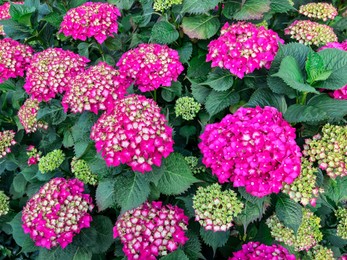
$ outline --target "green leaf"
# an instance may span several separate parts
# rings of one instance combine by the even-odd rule
[[[189,258],[187,256],[181,249],[178,249],[174,251],[175,252],[170,253],[167,255],[160,258],[162,260],[189,260]]]
[[[218,247],[221,247],[225,245],[228,240],[229,236],[230,238],[230,233],[229,231],[225,232],[218,232],[210,231],[212,230],[206,231],[202,226],[200,229],[200,234],[205,244],[206,244],[212,247],[214,252],[215,253]]]
[[[199,15],[201,16],[185,17],[183,18],[182,25],[183,32],[191,38],[194,39],[208,39],[215,35],[219,29],[220,25],[219,19],[217,17],[205,15]]]
[[[78,7],[79,6],[85,3],[86,2],[88,1],[86,0],[72,0],[70,1],[69,2],[69,9]]]
[[[114,4],[115,5],[120,9],[128,10],[131,9],[132,5],[134,4],[135,0],[108,0],[108,3]]]
[[[294,230],[295,234],[301,224],[303,214],[302,210],[302,206],[289,198],[288,196],[283,195],[279,195],[278,198],[276,205],[276,214],[279,219],[285,226],[290,228]]]
[[[235,218],[236,222],[241,222],[244,228],[244,233],[246,233],[247,228],[249,224],[256,220],[261,218],[263,213],[261,208],[256,204],[253,203],[249,201],[246,201],[245,205],[241,213]]]
[[[151,41],[157,43],[165,44],[169,44],[177,40],[179,36],[179,34],[175,27],[173,25],[166,21],[161,21],[157,23],[152,27],[151,36]]]
[[[345,239],[340,238],[342,237],[337,236],[337,230],[335,229],[323,229],[322,232],[324,236],[324,240],[326,240],[328,241],[334,246],[341,248],[345,247],[347,244],[347,240]]]
[[[170,156],[163,160],[161,168],[157,168],[152,172],[159,172],[159,174],[163,174],[160,172],[164,172],[163,175],[159,181],[157,187],[162,194],[169,195],[176,195],[180,194],[184,192],[194,183],[200,181],[194,177],[191,171],[184,158],[181,154],[176,153],[172,153]]]
[[[325,94],[322,94],[315,96],[309,100],[307,104],[310,106],[314,106],[316,108],[320,109],[325,112],[330,119],[336,118],[337,119],[341,119],[345,116],[347,115],[347,100],[340,100],[331,98],[329,95]]]
[[[243,0],[241,4],[241,9],[235,13],[234,12],[233,18],[237,20],[258,20],[263,18],[263,14],[269,11],[270,9],[270,0]]]
[[[89,58],[89,46],[90,48],[91,44],[85,42],[81,42],[77,47],[78,47],[78,53],[82,56],[87,57],[85,58]]]
[[[193,46],[191,42],[184,42],[183,46],[177,49],[177,51],[178,51],[181,63],[188,63],[192,55],[193,51]]]
[[[211,117],[215,115],[231,105],[234,105],[238,103],[240,99],[240,97],[239,93],[230,91],[216,92],[218,91],[213,90],[208,96],[206,100],[205,107],[210,116]]]
[[[324,184],[324,195],[326,196],[337,204],[342,201],[343,201],[347,199],[347,178],[336,177],[338,178],[334,179],[329,178]]]
[[[200,83],[202,85],[208,85],[216,91],[224,91],[230,89],[232,86],[234,81],[233,78],[232,74],[228,71],[217,68],[216,70],[210,73],[209,72],[208,79],[206,82]]]
[[[205,13],[210,10],[215,8],[222,0],[184,0],[182,9],[181,13],[183,13],[187,12],[193,14],[200,14]]]
[[[299,104],[295,104],[290,106],[289,107],[284,115],[285,120],[286,120],[290,123],[297,123],[302,122],[311,123],[315,123],[329,119],[325,111],[320,109],[313,106],[303,105]]]
[[[15,40],[23,40],[31,36],[31,32],[30,28],[17,22],[12,20],[13,19],[9,19],[7,20],[0,20],[0,25],[3,25],[3,29],[6,35],[7,36]]]
[[[43,18],[44,21],[46,21],[53,26],[57,28],[60,28],[60,26],[63,20],[63,15],[56,12],[52,12],[50,13]]]
[[[191,59],[189,63],[189,67],[187,72],[187,76],[190,78],[197,78],[206,77],[206,76],[209,72],[211,67],[210,64],[211,63],[206,62],[206,56],[199,56],[192,59]]]
[[[31,25],[31,20],[30,22],[31,17],[36,10],[37,9],[33,6],[27,6],[19,4],[16,4],[12,3],[10,7],[9,14],[10,12],[11,18],[14,21],[20,22],[19,23],[30,27]]]
[[[187,139],[187,144],[189,139],[189,138],[194,135],[196,134],[197,130],[195,126],[191,125],[185,125],[181,127],[179,131],[179,134]]]
[[[96,190],[96,202],[98,209],[99,212],[111,207],[115,205],[116,200],[115,181],[112,179],[102,179],[104,180],[100,181]]]
[[[188,235],[188,240],[184,246],[184,248],[183,249],[186,254],[190,260],[207,259],[202,255],[201,250],[201,245],[200,241],[198,237],[195,233],[191,232],[188,231],[187,237]]]
[[[64,111],[63,108],[60,103],[56,99],[49,104],[49,105],[42,108],[38,111],[37,118],[39,120],[43,119],[43,120],[52,122],[53,125],[58,125],[60,124],[66,119],[67,115]]]
[[[23,175],[24,174],[18,174],[14,177],[13,181],[13,185],[14,189],[16,192],[24,194],[27,183],[27,181]]]
[[[271,5],[270,3],[271,10],[272,12],[277,13],[287,13],[288,11],[292,11],[296,10],[291,4],[289,0],[271,0]]]
[[[15,80],[10,79],[6,81],[5,81],[0,84],[0,90],[4,92],[11,91],[15,90],[16,89],[16,85],[14,81]]]
[[[323,59],[319,54],[313,51],[310,51],[307,61],[305,66],[308,77],[307,82],[308,80],[308,83],[312,84],[317,81],[324,80],[325,80],[331,75],[332,71],[326,71]]]
[[[192,84],[191,87],[193,97],[200,103],[204,104],[206,100],[206,99],[211,92],[211,89],[207,87],[202,86],[198,84]]]
[[[274,93],[269,89],[260,88],[255,91],[252,95],[249,101],[246,105],[246,106],[250,107],[254,107],[258,106],[262,107],[269,106],[277,108],[280,112],[285,113],[287,109],[287,106],[285,98],[283,95],[276,94]]]
[[[106,252],[114,241],[113,236],[113,224],[109,218],[105,216],[99,215],[93,217],[93,222],[92,220],[90,229],[94,229],[96,234],[95,239],[96,240],[92,242],[92,246],[87,250],[95,254],[98,253],[102,253]]]
[[[173,82],[171,86],[169,87],[163,87],[162,90],[161,94],[163,99],[167,102],[169,102],[173,101],[176,97],[180,97],[182,93],[182,84],[179,82]]]

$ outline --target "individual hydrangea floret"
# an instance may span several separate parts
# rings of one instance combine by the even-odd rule
[[[127,86],[125,81],[116,69],[109,65],[101,61],[98,65],[91,67],[87,70],[76,76],[67,87],[67,90],[63,98],[62,104],[66,113],[69,107],[73,113],[81,113],[84,111],[91,111],[98,115],[99,110],[106,110],[113,101],[123,97],[126,93]]]
[[[296,259],[295,255],[289,253],[289,251],[285,248],[280,245],[276,245],[276,244],[270,246],[256,242],[252,242],[252,241],[242,245],[242,249],[238,251],[233,253],[233,257],[230,257],[229,260],[254,260],[258,259],[261,260],[265,259],[282,260],[294,260]]]
[[[10,146],[11,148],[11,146],[16,144],[16,141],[14,140],[15,134],[15,132],[11,130],[6,130],[2,132],[0,132],[0,158],[3,158],[7,154],[11,152]]]
[[[154,0],[153,10],[154,9],[156,11],[163,12],[168,9],[172,7],[170,6],[182,4],[183,0]]]
[[[62,164],[65,158],[65,155],[62,150],[56,149],[41,158],[40,158],[38,166],[39,167],[39,171],[43,174],[47,173],[56,169]]]
[[[121,15],[119,9],[114,5],[108,3],[92,2],[87,2],[77,7],[70,9],[65,15],[61,24],[59,33],[62,33],[66,36],[72,36],[73,39],[78,39],[84,41],[88,38],[94,37],[98,43],[102,44],[108,37],[113,37],[113,33],[117,33],[118,29],[118,24],[117,20]]]
[[[322,128],[322,135],[320,134],[315,135],[312,139],[306,139],[305,142],[303,154],[308,157],[311,162],[317,162],[320,169],[325,170],[330,177],[333,178],[347,176],[347,167],[346,169],[347,161],[347,138],[346,140],[347,132],[347,126],[339,126],[327,124]]]
[[[330,248],[325,247],[321,245],[318,245],[314,247],[308,253],[308,255],[309,259],[320,260],[335,260],[333,252]]]
[[[9,203],[9,197],[2,191],[0,191],[0,216],[2,216],[8,214],[9,210],[10,210]]]
[[[325,191],[321,188],[317,187],[316,184],[317,175],[315,174],[318,170],[312,166],[312,162],[311,162],[305,158],[302,158],[301,171],[300,175],[296,178],[294,182],[290,184],[284,184],[282,191],[290,196],[290,198],[297,202],[301,203],[305,206],[310,203],[314,208],[316,205],[317,197],[318,197],[320,192],[321,193]]]
[[[320,218],[314,215],[314,213],[304,207],[303,212],[303,216],[301,225],[300,225],[296,235],[293,230],[287,227],[280,221],[276,215],[274,215],[267,219],[266,223],[270,229],[272,237],[276,240],[285,244],[289,246],[294,246],[295,251],[299,251],[308,250],[316,245],[323,239],[323,235],[320,229]]]
[[[337,235],[343,239],[347,239],[347,209],[345,208],[341,208],[340,206],[336,212],[336,216],[338,220],[337,231]]]
[[[338,14],[337,10],[332,4],[328,3],[309,3],[305,5],[301,5],[299,9],[299,13],[304,15],[310,18],[321,19],[326,22],[329,19],[334,19]]]
[[[39,110],[39,101],[35,99],[31,98],[28,98],[20,108],[18,112],[18,117],[27,134],[30,133],[34,133],[39,128],[43,129],[47,129],[48,128],[48,124],[42,121],[38,121],[36,117]]]
[[[28,232],[30,236],[34,241],[36,246],[50,249],[59,245],[64,248],[72,242],[74,236],[79,233],[81,229],[90,227],[92,217],[88,212],[92,210],[94,206],[91,198],[89,194],[84,194],[84,186],[82,182],[76,179],[67,180],[63,178],[54,178],[44,185],[27,203],[22,212],[22,226],[26,235]]]
[[[190,97],[182,97],[178,99],[177,100],[175,106],[175,113],[177,117],[181,115],[183,119],[188,121],[194,119],[201,108],[201,104],[195,101],[194,98]]]
[[[338,39],[332,28],[327,25],[321,24],[308,20],[296,20],[288,27],[284,31],[286,35],[290,35],[291,38],[294,39],[300,43],[307,45],[311,45],[320,46],[325,45],[330,42],[336,42]]]
[[[215,232],[222,231],[226,231],[233,226],[233,219],[243,210],[244,204],[237,198],[237,194],[233,190],[228,190],[222,191],[221,186],[217,183],[216,183],[207,187],[199,187],[196,193],[193,198],[193,207],[195,211],[195,220],[199,222],[202,227],[206,230],[211,230]]]
[[[39,101],[48,101],[56,96],[57,93],[63,93],[66,89],[67,86],[73,78],[84,70],[86,64],[89,60],[79,55],[69,51],[58,48],[50,48],[35,54],[31,61],[29,68],[28,66],[26,81],[24,85],[24,88],[28,94]]]
[[[35,165],[39,162],[40,158],[41,158],[42,152],[37,150],[34,145],[30,145],[27,149],[27,156],[29,157],[27,162],[28,164],[28,166]]]
[[[19,76],[23,78],[24,74],[28,67],[32,58],[33,50],[30,46],[24,45],[10,38],[6,38],[1,40],[0,41],[0,83],[11,78],[15,78]]]
[[[132,82],[143,92],[151,91],[157,89],[162,86],[171,86],[172,81],[177,81],[178,77],[184,69],[184,68],[179,59],[178,51],[171,49],[167,45],[151,44],[140,44],[137,48],[130,50],[122,55],[116,66],[119,66],[119,71],[121,75],[126,75],[129,81]]]
[[[275,57],[279,47],[279,42],[284,43],[283,39],[280,39],[276,32],[267,29],[262,26],[258,27],[252,23],[244,22],[240,22],[230,25],[226,23],[221,30],[221,34],[219,38],[210,42],[209,46],[209,52],[207,55],[207,61],[212,61],[212,67],[218,67],[227,69],[233,74],[240,78],[243,78],[245,74],[253,73],[256,69],[264,68],[269,69]]]
[[[72,160],[71,165],[71,171],[75,176],[75,177],[81,181],[86,184],[95,185],[97,184],[98,180],[98,179],[97,175],[92,173],[90,168],[86,161],[82,159],[77,159],[75,156]]]
[[[282,114],[275,108],[272,107],[240,108],[234,114],[225,116],[220,123],[211,124],[207,125],[203,133],[200,137],[202,142],[198,145],[203,155],[203,163],[212,169],[212,173],[217,176],[220,183],[233,182],[234,187],[245,187],[247,192],[258,197],[262,197],[272,193],[278,193],[281,189],[284,183],[291,184],[300,173],[301,157],[300,149],[295,141],[296,136],[294,128],[287,122],[283,119]]]
[[[180,245],[184,245],[188,239],[184,232],[187,230],[188,219],[183,210],[176,206],[168,205],[162,205],[162,202],[153,202],[149,203],[147,202],[137,208],[125,212],[117,221],[113,230],[115,238],[119,237],[123,245],[123,250],[128,260],[142,259],[155,260],[157,257],[166,255],[170,252],[175,251]]]
[[[130,166],[132,170],[144,173],[152,170],[152,165],[160,167],[162,158],[166,158],[173,150],[172,128],[168,126],[164,115],[160,114],[160,108],[154,101],[143,96],[134,94],[115,101],[113,110],[102,115],[92,128],[91,135],[91,139],[94,140],[97,151],[102,153],[107,165],[116,167],[122,163]]]

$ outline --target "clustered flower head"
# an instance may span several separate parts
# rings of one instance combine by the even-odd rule
[[[296,236],[293,230],[285,226],[280,221],[276,215],[274,215],[267,219],[266,223],[270,229],[272,237],[276,240],[285,244],[289,246],[294,246],[295,251],[299,251],[308,250],[316,245],[323,239],[323,235],[320,229],[320,218],[314,215],[314,213],[304,207],[302,222],[298,230]]]
[[[95,185],[96,185],[98,181],[98,177],[96,174],[92,173],[90,168],[86,161],[82,159],[77,159],[75,156],[72,160],[71,165],[71,171],[75,176],[75,177],[81,181],[86,184]]]
[[[11,152],[10,146],[11,148],[11,146],[16,144],[16,141],[14,140],[15,134],[15,132],[11,130],[6,130],[2,132],[0,132],[0,159],[4,157],[7,154]]]
[[[229,260],[261,260],[265,259],[282,260],[294,260],[296,259],[295,255],[289,253],[287,249],[280,245],[276,245],[276,244],[270,246],[256,242],[252,242],[252,241],[242,245],[242,249],[238,251],[233,253],[233,257],[230,257]]]
[[[288,27],[284,31],[286,35],[290,35],[291,38],[294,39],[300,43],[307,45],[313,45],[320,46],[325,45],[330,42],[336,42],[338,39],[332,28],[327,25],[321,24],[308,20],[296,20]]]
[[[10,208],[9,205],[9,197],[2,191],[0,191],[0,216],[2,216],[8,214]]]
[[[0,39],[0,83],[11,78],[15,78],[19,76],[24,76],[24,73],[28,67],[33,54],[33,49],[29,46],[24,45],[10,38]]]
[[[237,197],[236,193],[232,190],[228,190],[222,191],[221,186],[217,183],[216,183],[207,187],[199,187],[196,193],[193,198],[193,207],[195,211],[195,220],[198,221],[205,230],[211,230],[214,232],[222,231],[226,231],[233,226],[233,218],[237,216],[243,209],[244,205]]]
[[[336,212],[336,216],[338,220],[337,231],[337,235],[343,239],[347,239],[347,209],[339,207],[337,211]]]
[[[209,52],[207,55],[207,61],[212,61],[212,67],[218,67],[228,69],[233,74],[242,79],[244,75],[254,72],[256,69],[265,68],[269,69],[275,57],[279,47],[279,42],[284,43],[283,39],[280,39],[277,33],[262,26],[258,27],[252,23],[244,22],[240,22],[230,25],[226,23],[221,30],[221,34],[219,38],[210,42],[209,46]]]
[[[154,0],[153,10],[154,9],[156,11],[163,12],[171,7],[171,6],[176,5],[182,4],[183,0]]]
[[[62,164],[65,158],[65,155],[62,150],[57,149],[50,152],[41,158],[40,158],[38,166],[40,172],[43,174],[47,173],[56,169]]]
[[[206,172],[206,168],[203,166],[199,166],[199,159],[197,157],[193,156],[188,156],[184,157],[185,160],[193,174],[203,173]]]
[[[101,44],[108,38],[118,31],[118,25],[117,20],[121,15],[119,9],[114,5],[108,3],[92,2],[87,2],[79,6],[69,10],[64,17],[60,27],[59,33],[62,33],[66,36],[72,36],[73,39],[78,39],[84,41],[88,38],[94,37],[97,42]]]
[[[201,104],[195,101],[194,98],[190,97],[182,97],[178,99],[177,100],[175,106],[175,112],[177,117],[181,115],[183,119],[188,121],[194,119],[200,110],[201,108]]]
[[[22,212],[22,226],[26,234],[29,233],[30,237],[35,241],[35,245],[44,248],[50,249],[59,245],[64,248],[72,242],[74,236],[79,233],[81,229],[90,227],[90,223],[93,219],[88,212],[92,210],[94,206],[91,198],[89,194],[84,194],[84,187],[82,182],[76,179],[67,180],[63,178],[54,178],[43,186],[27,203]]]
[[[326,3],[309,3],[305,5],[301,5],[299,9],[299,13],[304,15],[310,18],[321,19],[326,22],[329,19],[334,19],[338,14],[337,10],[332,4]]]
[[[35,99],[31,98],[28,98],[20,108],[18,112],[18,117],[26,132],[27,133],[34,133],[39,128],[46,129],[48,128],[48,124],[42,121],[38,121],[36,117],[39,109],[39,101]]]
[[[306,139],[305,142],[303,154],[308,157],[311,162],[318,162],[319,168],[326,171],[328,175],[332,178],[347,176],[347,167],[346,169],[347,161],[347,141],[346,137],[347,133],[347,126],[339,126],[327,124],[322,128],[322,135],[320,134],[315,135],[312,139]]]
[[[118,71],[111,66],[101,61],[98,65],[92,67],[76,76],[67,87],[67,90],[63,98],[62,104],[66,113],[69,107],[73,113],[81,113],[84,111],[91,111],[97,114],[99,110],[106,110],[110,103],[117,99],[125,96],[127,87],[125,80],[120,75]]]
[[[72,79],[84,70],[86,64],[89,60],[79,55],[69,51],[58,48],[50,48],[35,54],[31,61],[29,68],[28,66],[26,81],[24,85],[24,88],[28,94],[39,101],[48,101],[56,96],[56,94],[64,92]]]
[[[239,187],[244,186],[247,192],[258,197],[262,197],[272,193],[278,193],[282,187],[284,183],[291,184],[300,173],[301,157],[300,149],[295,141],[295,129],[287,122],[283,118],[281,113],[272,107],[267,107],[263,108],[258,107],[254,108],[240,108],[234,114],[225,116],[220,123],[211,124],[207,125],[204,132],[200,137],[202,142],[198,145],[203,155],[203,163],[212,169],[212,173],[216,175],[220,183],[233,182],[234,187]]]
[[[168,253],[176,250],[180,245],[184,245],[188,239],[185,234],[188,222],[188,217],[184,215],[184,211],[177,206],[167,205],[162,205],[162,202],[153,202],[149,203],[147,202],[137,208],[125,212],[117,221],[113,230],[115,238],[119,237],[123,245],[123,250],[128,260],[140,259],[155,260],[159,256],[167,255]]]
[[[29,158],[27,162],[29,166],[34,165],[38,163],[41,157],[42,153],[42,152],[37,150],[34,145],[30,145],[27,149],[27,155]]]
[[[309,259],[320,260],[332,260],[336,259],[334,257],[333,251],[329,248],[325,247],[321,245],[317,245],[311,249],[308,253]]]
[[[117,166],[122,163],[130,166],[132,170],[144,173],[152,170],[152,165],[160,166],[162,158],[166,158],[173,150],[172,128],[168,126],[164,115],[160,115],[160,107],[152,100],[140,95],[130,95],[126,97],[115,101],[113,110],[103,114],[92,128],[91,135],[91,139],[97,143],[95,145],[98,152],[101,152],[108,166]]]
[[[157,89],[162,86],[171,86],[172,81],[177,81],[178,77],[184,69],[184,68],[179,59],[178,51],[172,49],[165,45],[153,44],[140,44],[137,48],[130,50],[122,55],[117,64],[121,75],[126,75],[129,81],[134,83],[143,92],[151,91]]]
[[[317,168],[312,167],[312,162],[305,158],[302,158],[301,171],[300,175],[295,179],[293,183],[289,184],[284,184],[282,192],[288,194],[294,201],[302,203],[305,206],[310,203],[314,208],[316,205],[317,198],[320,193],[324,192],[324,190],[316,186],[317,174],[316,176]]]

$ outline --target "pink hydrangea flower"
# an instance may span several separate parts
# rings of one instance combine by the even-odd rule
[[[24,45],[16,41],[9,38],[4,39],[0,40],[0,83],[11,78],[15,78],[19,76],[21,77],[24,76],[24,73],[28,67],[33,54],[33,49],[29,46]]]
[[[165,116],[161,115],[159,106],[152,100],[140,95],[130,95],[122,99],[119,99],[115,101],[113,110],[103,114],[92,128],[91,135],[91,139],[95,141],[97,151],[101,152],[108,166],[117,166],[122,163],[130,166],[134,171],[138,171],[144,173],[152,170],[152,165],[160,166],[162,158],[166,158],[173,151],[172,128],[168,126]]]
[[[180,245],[184,245],[188,239],[184,233],[187,229],[188,219],[183,210],[176,206],[168,205],[164,206],[161,202],[155,202],[149,203],[147,202],[137,208],[125,212],[117,221],[113,230],[115,238],[119,237],[123,245],[123,250],[128,260],[140,259],[155,260],[160,256],[165,255],[170,252],[175,251]]]
[[[116,6],[108,3],[92,2],[87,2],[82,5],[75,8],[69,10],[64,17],[61,26],[59,33],[62,33],[66,36],[72,36],[73,39],[78,39],[84,41],[88,38],[94,37],[98,43],[102,44],[108,37],[113,36],[113,33],[117,33],[118,27],[117,19],[122,15]]]
[[[57,93],[63,93],[66,89],[66,87],[73,78],[84,70],[86,63],[90,61],[86,58],[72,52],[57,48],[50,48],[35,54],[28,68],[26,80],[24,87],[27,93],[39,101],[48,101],[56,96]]]
[[[80,113],[84,111],[91,111],[97,114],[99,110],[106,110],[109,105],[109,103],[120,98],[124,97],[128,86],[123,76],[115,69],[104,62],[100,62],[98,65],[91,67],[74,78],[68,86],[62,102],[65,112],[70,108],[73,113]]]
[[[27,156],[29,157],[27,162],[28,166],[35,165],[38,163],[41,157],[42,153],[36,149],[37,148],[33,145],[31,145],[26,149],[27,151]]]
[[[203,155],[203,163],[212,169],[212,173],[217,176],[220,183],[233,182],[234,187],[244,186],[247,192],[258,197],[262,197],[272,193],[278,193],[284,183],[291,184],[300,173],[301,167],[301,156],[300,149],[295,141],[296,136],[294,128],[287,122],[283,119],[282,114],[275,108],[271,107],[241,108],[232,115],[228,115],[219,123],[211,124],[207,125],[204,132],[200,137],[202,142],[198,145]]]
[[[18,117],[26,132],[27,133],[34,133],[39,128],[46,129],[48,128],[48,124],[42,121],[38,121],[36,117],[39,109],[39,101],[35,100],[36,99],[28,98],[20,108],[18,111]]]
[[[1,132],[0,133],[0,159],[7,155],[7,154],[11,152],[11,146],[16,144],[16,141],[14,140],[15,134],[15,132],[11,130],[6,130]]]
[[[233,257],[230,257],[229,260],[262,260],[266,259],[281,260],[296,260],[296,259],[295,255],[289,253],[287,249],[280,245],[276,245],[276,244],[270,246],[256,242],[252,242],[242,245],[242,249],[238,251],[233,253]]]
[[[137,48],[130,50],[122,55],[117,64],[119,67],[120,74],[128,76],[129,81],[134,81],[134,84],[143,92],[151,91],[163,86],[171,86],[172,81],[177,81],[178,77],[182,72],[185,69],[179,60],[179,56],[177,51],[172,49],[165,45],[153,44],[140,44]]]
[[[89,227],[92,220],[91,215],[87,212],[92,210],[94,206],[91,198],[89,194],[83,194],[84,190],[84,183],[76,179],[67,180],[63,178],[54,178],[43,186],[27,203],[22,212],[22,226],[25,234],[29,233],[30,237],[35,241],[35,245],[44,248],[50,249],[59,245],[64,248],[72,242],[74,236],[79,233],[81,229]]]
[[[212,67],[218,67],[230,70],[230,72],[240,78],[243,78],[245,74],[251,73],[258,69],[265,67],[265,68],[269,69],[275,57],[279,47],[279,42],[284,43],[274,31],[266,29],[262,26],[258,27],[252,23],[244,22],[240,22],[230,25],[226,23],[221,30],[221,34],[219,38],[210,42],[209,46],[209,52],[207,55],[207,61],[212,61]]]

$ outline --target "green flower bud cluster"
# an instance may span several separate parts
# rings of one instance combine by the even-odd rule
[[[182,118],[188,121],[194,119],[201,108],[201,104],[195,101],[194,98],[190,97],[182,97],[178,99],[177,100],[175,106],[175,112],[177,117],[180,116],[182,116]]]
[[[153,9],[157,11],[162,12],[168,9],[173,5],[175,5],[182,4],[183,0],[155,0],[154,3]]]
[[[97,184],[98,180],[97,175],[92,173],[89,166],[86,161],[81,159],[77,159],[75,156],[72,160],[71,165],[71,170],[75,177],[81,181],[86,184],[95,185]]]
[[[198,166],[198,158],[194,156],[186,156],[184,158],[193,174],[195,174],[202,173],[206,171],[206,168],[203,166]]]
[[[233,190],[228,190],[222,191],[221,186],[217,183],[216,183],[207,187],[199,187],[196,194],[193,198],[193,206],[196,215],[195,220],[199,222],[206,230],[212,230],[215,232],[228,230],[232,225],[233,218],[237,216],[243,210],[244,204],[237,198],[237,194]]]
[[[56,169],[62,164],[65,158],[65,154],[60,150],[57,149],[53,151],[48,153],[47,155],[41,158],[40,158],[38,166],[39,168],[39,170],[42,174],[47,173]]]
[[[297,177],[293,183],[289,184],[284,183],[282,192],[288,194],[294,201],[302,203],[305,207],[309,203],[315,207],[317,198],[320,192],[321,193],[325,191],[316,186],[316,177],[315,173],[318,170],[312,166],[312,162],[308,161],[306,158],[302,158],[301,169],[301,174]]]
[[[326,21],[329,19],[334,19],[338,14],[337,10],[332,4],[326,3],[310,3],[305,5],[301,5],[299,9],[299,13],[304,15],[310,18],[323,19],[321,20]]]
[[[310,211],[304,208],[302,222],[298,230],[296,236],[293,230],[285,226],[280,221],[276,215],[271,216],[266,222],[271,231],[271,235],[278,241],[283,243],[289,246],[293,246],[295,251],[299,251],[308,250],[317,244],[323,239],[323,235],[320,230],[320,218],[316,216]]]
[[[9,209],[9,197],[7,196],[6,195],[3,191],[0,191],[0,216],[6,215],[9,211],[10,207]]]
[[[267,29],[268,29],[268,24],[266,20],[263,20],[263,21],[255,25],[258,27],[261,27],[262,26]]]
[[[337,226],[337,235],[343,239],[347,239],[347,209],[345,208],[341,208],[340,206],[336,212],[336,216],[339,222]]]
[[[322,135],[319,134],[313,137],[313,139],[306,139],[303,152],[304,156],[308,156],[311,162],[317,162],[321,170],[326,170],[327,174],[332,178],[336,178],[338,176],[342,177],[347,175],[347,167],[346,169],[347,161],[347,137],[347,126],[338,126],[327,124],[322,128]]]
[[[309,259],[320,260],[332,260],[336,259],[334,257],[333,251],[330,249],[321,245],[316,245],[318,246],[313,247],[311,251],[308,252],[308,255]]]

